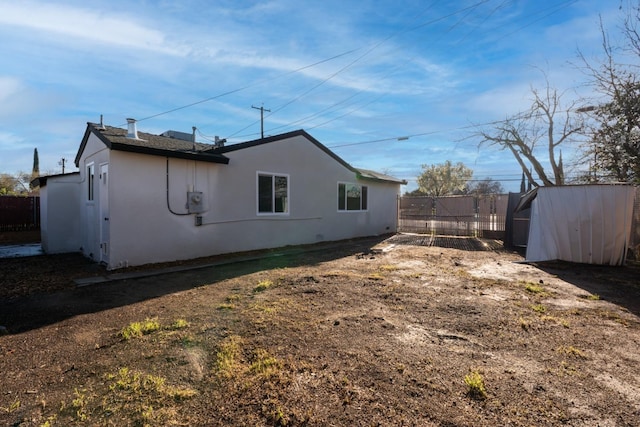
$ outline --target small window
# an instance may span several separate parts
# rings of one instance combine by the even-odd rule
[[[350,183],[338,183],[338,211],[363,211],[368,209],[368,187]]]
[[[94,188],[95,170],[93,162],[92,164],[87,165],[87,175],[88,191],[88,195],[87,200],[92,201],[94,200]]]
[[[282,175],[263,173],[258,173],[258,214],[288,214],[288,183],[289,179],[288,175]]]

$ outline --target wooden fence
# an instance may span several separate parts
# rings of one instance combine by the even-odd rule
[[[39,197],[35,196],[0,196],[0,231],[13,231],[36,230],[40,228],[40,208]]]

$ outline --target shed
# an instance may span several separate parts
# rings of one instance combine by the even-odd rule
[[[516,211],[531,207],[531,213],[526,254],[526,260],[530,262],[557,260],[581,263],[609,265],[622,265],[625,260],[630,241],[635,193],[634,187],[629,184],[598,184],[545,187],[539,187],[523,195]]]

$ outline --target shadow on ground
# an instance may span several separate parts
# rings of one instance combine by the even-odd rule
[[[52,293],[41,293],[14,299],[0,301],[0,325],[6,327],[9,333],[16,334],[59,322],[70,317],[107,310],[128,305],[232,278],[265,270],[306,265],[311,266],[324,262],[347,256],[367,253],[376,245],[385,240],[388,236],[360,239],[331,244],[289,248],[278,251],[265,251],[262,255],[249,258],[226,258],[218,263],[211,263],[207,266],[173,273],[106,282],[88,286],[78,287]],[[24,258],[24,262],[28,263],[31,258]],[[46,276],[35,280],[47,280]]]
[[[605,300],[624,308],[635,315],[640,317],[640,263],[636,261],[629,261],[623,266],[606,266],[555,261],[551,262],[534,263],[536,267],[563,280]]]
[[[503,246],[502,242],[497,240],[471,237],[446,236],[442,235],[412,234],[398,234],[388,239],[388,243],[393,244],[411,245],[433,247],[456,249],[468,251],[479,251],[502,250]]]

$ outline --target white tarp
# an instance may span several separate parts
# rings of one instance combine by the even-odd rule
[[[542,187],[537,188],[537,194],[531,203],[531,214],[526,255],[526,260],[531,262],[553,260],[561,260],[582,263],[612,265],[623,265],[630,238],[635,193],[635,189],[632,185],[615,184],[613,185],[593,185]]]

